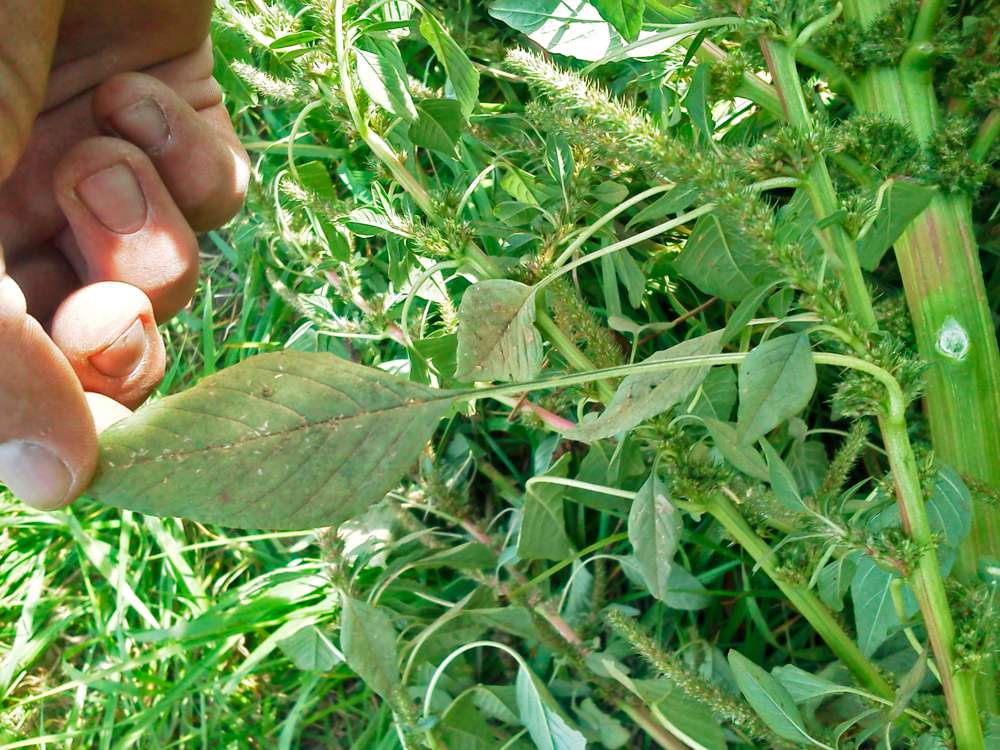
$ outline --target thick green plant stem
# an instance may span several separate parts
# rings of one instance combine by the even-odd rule
[[[941,194],[934,198],[928,208],[908,228],[894,246],[921,354],[931,365],[926,396],[927,408],[936,455],[961,473],[995,489],[1000,489],[1000,356],[981,269],[968,198],[959,194]],[[908,126],[919,140],[925,143],[939,125],[940,115],[930,75],[928,39],[940,12],[941,2],[922,3],[912,45],[897,68],[880,68],[867,73],[857,85],[859,109],[884,114]],[[956,574],[967,580],[973,578],[980,555],[1000,556],[1000,509],[984,504],[973,513],[973,532],[959,553]],[[845,4],[845,15],[864,24],[871,21],[887,3],[849,0]]]
[[[930,365],[925,398],[935,456],[963,474],[994,490],[1000,489],[1000,355],[975,240],[969,199],[959,193],[939,194],[896,242],[895,251],[921,355]],[[932,37],[944,7],[940,0],[925,0],[921,3],[910,46],[897,67],[876,68],[863,76],[856,87],[858,109],[886,115],[907,126],[922,143],[926,143],[941,122],[931,74]],[[954,573],[960,580],[975,581],[979,558],[1000,556],[1000,507],[979,502],[972,513],[972,532],[959,551]],[[997,688],[996,664],[985,664],[978,679],[978,693],[983,709],[1000,712],[1000,692]],[[865,25],[887,8],[887,0],[845,0],[845,17]]]
[[[707,510],[726,530],[730,535],[754,560],[816,631],[823,640],[866,690],[891,701],[896,693],[870,660],[864,656],[851,636],[846,633],[832,613],[813,592],[803,587],[790,583],[777,567],[773,550],[753,530],[731,500],[720,494],[715,496],[709,501]]]

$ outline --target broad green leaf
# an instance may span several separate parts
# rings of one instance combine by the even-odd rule
[[[536,180],[531,174],[515,167],[510,167],[505,172],[500,182],[502,188],[518,201],[536,206],[540,205],[535,193]]]
[[[704,585],[686,569],[674,561],[669,570],[667,585],[667,590],[661,600],[670,608],[692,611],[703,609],[711,603],[712,599],[705,591]]]
[[[362,237],[372,237],[384,233],[392,234],[404,238],[411,238],[409,234],[393,220],[395,218],[370,208],[359,208],[352,210],[345,222],[348,228],[356,235]]]
[[[422,35],[434,51],[435,55],[444,68],[452,88],[464,114],[468,116],[474,111],[478,103],[480,75],[462,49],[452,38],[436,18],[427,12],[422,14],[419,28]]]
[[[768,466],[769,482],[776,498],[780,504],[791,510],[802,511],[805,507],[798,488],[795,478],[778,453],[774,449],[767,440],[761,440]]]
[[[894,178],[887,181],[880,189],[878,195],[878,210],[873,222],[862,233],[857,244],[857,250],[861,267],[871,272],[876,269],[885,253],[896,241],[906,228],[927,206],[937,192],[935,187],[926,185],[908,179]]]
[[[255,357],[203,380],[190,390],[153,403],[102,434],[99,471],[88,493],[107,504],[154,515],[180,516],[201,522],[256,529],[296,529],[336,525],[360,513],[391,490],[415,461],[453,401],[452,395],[329,355],[288,351]]]
[[[786,462],[802,492],[807,495],[815,493],[823,483],[829,468],[829,458],[824,445],[820,440],[809,439],[802,441],[797,441],[792,445],[786,458]]]
[[[771,673],[779,681],[796,703],[801,704],[817,698],[846,692],[852,689],[805,671],[797,666],[789,664],[774,668]]]
[[[781,737],[801,745],[811,744],[811,739],[806,730],[803,718],[791,695],[774,677],[738,652],[730,649],[728,658],[741,692],[753,709],[768,726]]]
[[[774,275],[765,261],[753,253],[753,245],[744,238],[724,215],[709,214],[699,219],[674,265],[679,273],[704,292],[731,302],[740,302],[758,286],[773,279]]]
[[[678,544],[682,528],[682,523],[679,513],[669,499],[665,486],[654,472],[642,486],[633,500],[628,519],[628,536],[649,591],[658,599],[663,600],[669,590],[669,573]]]
[[[754,447],[741,441],[739,434],[734,425],[711,418],[703,418],[704,423],[712,437],[715,447],[723,457],[736,468],[749,476],[765,481],[769,481],[770,476],[767,464]]]
[[[298,669],[306,671],[327,671],[343,661],[344,657],[319,627],[315,625],[307,625],[285,638],[281,639],[278,643],[279,648],[295,665]]]
[[[623,52],[628,43],[618,31],[602,17],[595,4],[578,0],[494,0],[489,6],[490,15],[523,33],[533,42],[551,53],[573,57],[584,61],[593,62],[617,53],[625,54],[631,57],[645,57],[658,55],[677,43],[681,37],[651,41],[629,52]],[[641,41],[654,36],[652,31],[639,31],[637,38]],[[610,0],[623,6],[636,4],[639,0]]]
[[[579,731],[572,727],[546,686],[526,667],[520,666],[517,677],[516,684],[517,705],[521,720],[538,750],[586,750],[586,739]]]
[[[631,429],[647,419],[669,410],[695,390],[707,376],[710,369],[708,365],[674,370],[662,373],[637,374],[626,377],[619,386],[611,402],[600,415],[586,419],[564,434],[571,439],[589,442],[611,436]],[[721,332],[717,331],[706,335],[685,341],[669,349],[655,353],[644,361],[663,361],[677,358],[715,354],[720,351]]]
[[[418,113],[409,91],[406,68],[399,51],[394,42],[373,36],[361,38],[355,50],[357,74],[362,87],[371,99],[386,110],[409,121],[416,120]]]
[[[572,548],[565,529],[563,496],[567,490],[564,486],[552,483],[532,483],[525,497],[524,509],[517,549],[518,557],[522,559],[562,559],[572,555]]]
[[[631,737],[631,733],[616,719],[599,708],[591,698],[585,698],[576,708],[576,715],[587,734],[602,746],[610,750],[626,747]]]
[[[739,366],[739,394],[738,423],[744,443],[753,443],[790,417],[799,413],[809,404],[816,386],[816,369],[807,334],[791,334],[771,339],[757,346]]]
[[[540,367],[543,353],[541,338],[534,325],[535,317],[534,293],[531,287],[516,281],[504,279],[492,279],[476,283],[465,291],[458,312],[458,341],[456,378],[465,381],[477,380],[526,381],[534,377]]]
[[[723,421],[729,421],[738,398],[736,370],[731,366],[715,366],[706,377],[701,386],[701,396],[694,405],[691,413],[701,417],[707,417]]]
[[[428,99],[416,104],[417,120],[410,125],[408,132],[409,138],[416,145],[436,151],[449,156],[454,155],[467,121],[458,102],[450,99]]]
[[[839,612],[843,609],[843,599],[850,587],[856,570],[856,565],[854,557],[848,555],[828,563],[821,571],[817,579],[817,587],[820,598],[832,611]]]
[[[602,182],[591,189],[590,192],[591,197],[602,203],[610,205],[616,205],[621,203],[628,198],[628,189],[620,183],[610,180]]]
[[[439,731],[449,750],[495,750],[496,738],[488,722],[476,705],[474,693],[466,691],[453,701],[441,715]]]
[[[901,625],[892,601],[891,584],[898,576],[882,569],[868,555],[861,555],[856,562],[856,571],[850,587],[853,602],[858,645],[865,656],[871,656],[893,631]],[[909,617],[916,612],[918,607],[915,597],[907,588],[904,592],[905,614]]]
[[[955,470],[943,465],[935,475],[932,492],[925,504],[929,524],[932,530],[943,535],[945,546],[956,550],[971,531],[972,499],[969,490]],[[902,527],[898,505],[893,502],[888,502],[868,523],[868,527],[873,530]]]
[[[341,648],[346,662],[368,687],[390,703],[399,684],[397,664],[396,632],[388,616],[382,611],[365,602],[344,596],[342,604],[341,621]]]
[[[593,0],[593,4],[603,18],[611,24],[622,36],[629,43],[637,40],[642,26],[645,4],[645,0]]]
[[[709,63],[701,63],[697,67],[692,77],[685,99],[685,105],[692,122],[706,139],[711,139],[714,127],[709,108],[710,68]]]
[[[705,705],[688,697],[672,682],[666,679],[630,679],[612,666],[609,670],[610,674],[653,708],[658,719],[689,746],[695,750],[726,750],[727,746],[723,729]]]

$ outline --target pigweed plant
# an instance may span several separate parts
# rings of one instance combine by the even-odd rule
[[[268,265],[268,281],[301,327],[284,350],[254,356],[146,409],[106,433],[94,498],[131,510],[254,529],[331,528],[323,554],[339,633],[322,642],[384,703],[396,728],[382,748],[483,749],[863,747],[978,750],[1000,746],[997,679],[997,591],[1000,562],[1000,358],[996,340],[1000,105],[1000,8],[994,0],[794,0],[675,3],[664,0],[443,0],[432,5],[412,0],[231,0],[222,4],[218,48],[227,84],[259,102],[243,124],[259,177],[249,222],[265,251],[288,250]],[[255,127],[285,122],[279,138],[254,138]]]

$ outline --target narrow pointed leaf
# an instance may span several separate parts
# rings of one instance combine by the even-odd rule
[[[767,725],[777,734],[783,738],[801,745],[811,744],[811,739],[807,733],[802,715],[791,696],[781,683],[760,667],[739,653],[731,650],[728,658],[741,692],[754,710]]]
[[[533,378],[540,367],[543,353],[541,339],[534,325],[535,318],[534,295],[532,288],[519,282],[503,279],[494,279],[476,283],[464,292],[458,314],[459,321],[456,377],[462,381],[479,380],[521,381]]]
[[[714,295],[731,302],[740,302],[758,285],[774,278],[774,274],[764,262],[754,254],[752,244],[746,240],[727,217],[710,214],[698,219],[675,265],[679,272],[705,293]]]
[[[418,114],[408,88],[406,68],[398,49],[392,41],[375,37],[369,37],[360,41],[355,51],[357,74],[362,87],[371,99],[389,112],[410,121],[415,120]]]
[[[710,366],[695,366],[661,373],[638,374],[625,377],[607,408],[599,416],[585,420],[576,427],[566,431],[567,437],[588,442],[608,437],[631,429],[647,419],[669,410],[691,393],[703,382],[710,370]],[[721,349],[721,330],[683,342],[666,350],[655,353],[644,361],[662,361],[684,357],[717,354]]]
[[[480,75],[460,46],[455,42],[437,19],[428,13],[423,13],[419,27],[421,34],[432,48],[438,60],[444,68],[450,84],[461,107],[463,113],[467,116],[473,112],[478,102]]]
[[[740,441],[738,432],[735,426],[729,423],[710,418],[704,418],[704,422],[713,440],[715,447],[723,457],[736,468],[749,476],[765,481],[769,481],[769,472],[768,467],[764,460],[752,445],[747,445]]]
[[[857,250],[860,263],[865,270],[872,271],[876,269],[885,253],[895,242],[906,228],[928,205],[936,193],[936,188],[910,180],[894,178],[888,181],[880,191],[879,208],[874,220],[859,239],[857,245]]]
[[[358,514],[393,488],[416,460],[454,396],[325,354],[288,351],[254,357],[205,380],[190,390],[147,406],[102,434],[100,464],[90,495],[108,504],[153,515],[172,516],[242,528],[293,529],[335,525]]]

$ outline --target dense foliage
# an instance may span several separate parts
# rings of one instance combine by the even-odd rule
[[[63,514],[10,515],[5,599],[24,601],[0,673],[11,707],[10,736],[82,737],[79,747],[306,747],[488,749],[823,747],[985,748],[1000,742],[996,681],[1000,471],[1000,365],[994,323],[997,302],[998,8],[994,2],[711,2],[512,0],[435,2],[223,1],[216,32],[219,72],[255,163],[256,188],[244,218],[205,245],[216,257],[198,310],[174,324],[174,392],[107,433],[94,497],[125,512],[85,504]],[[85,606],[57,598],[73,586],[87,590],[98,635],[79,638]],[[327,529],[230,537],[203,523],[252,529]]]

